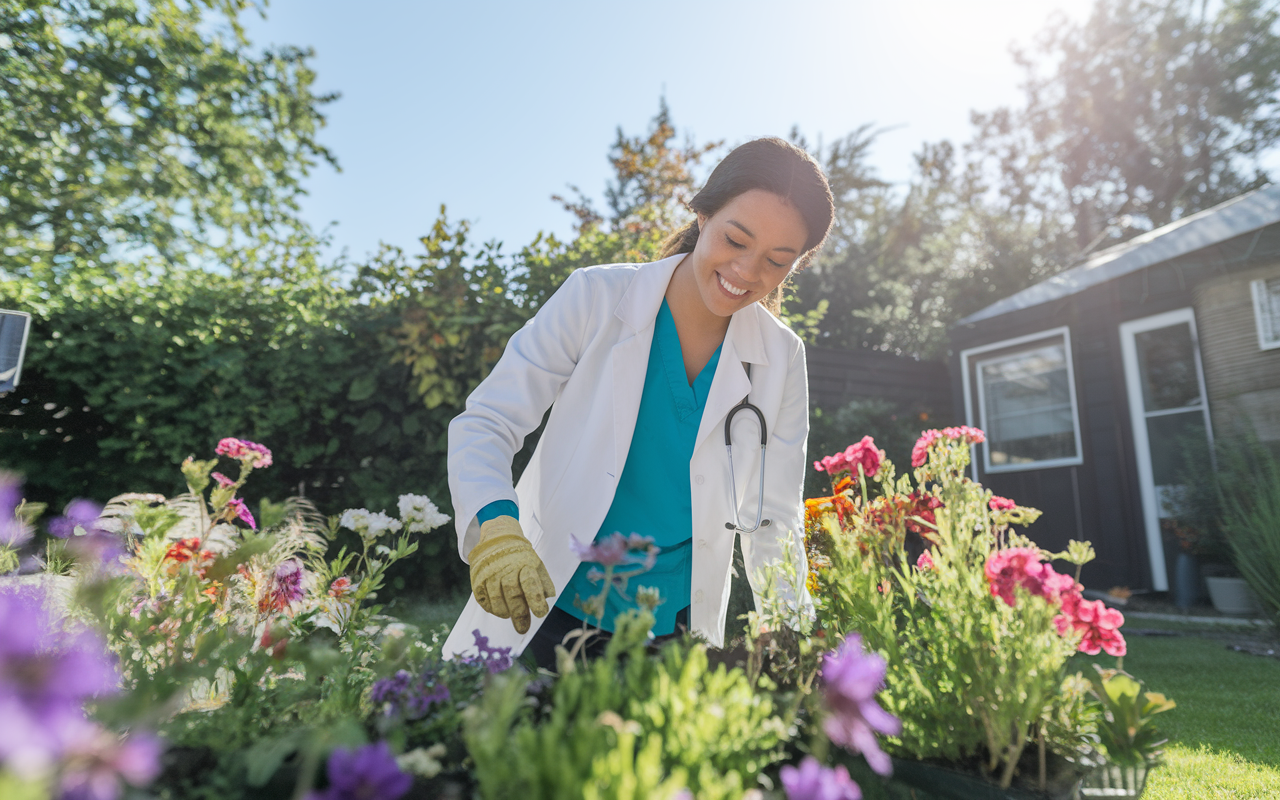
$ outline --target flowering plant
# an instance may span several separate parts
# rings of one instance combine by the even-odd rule
[[[1026,753],[1035,753],[1033,771],[1044,788],[1051,758],[1065,769],[1089,756],[1097,709],[1086,701],[1088,681],[1065,670],[1073,652],[1125,654],[1121,613],[1082,596],[1078,568],[1094,556],[1086,543],[1073,542],[1065,553],[1047,553],[1014,528],[1034,522],[1040,512],[995,495],[964,476],[970,445],[984,441],[983,431],[965,426],[923,432],[912,453],[913,474],[897,476],[893,464],[882,457],[872,475],[861,461],[819,462],[832,480],[832,495],[806,501],[806,546],[810,555],[810,583],[821,631],[860,631],[864,644],[887,660],[886,691],[880,696],[887,712],[901,720],[901,731],[887,740],[886,749],[892,754],[964,764],[971,763],[1005,788],[1011,784]],[[1075,565],[1075,574],[1059,573],[1049,563],[1059,558]],[[866,438],[859,444],[861,453],[875,447]]]

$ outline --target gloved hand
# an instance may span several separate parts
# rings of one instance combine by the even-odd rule
[[[530,626],[530,613],[543,618],[549,610],[546,598],[556,595],[556,589],[542,561],[524,535],[517,520],[509,516],[499,516],[480,525],[480,541],[469,553],[471,587],[483,610],[502,618],[510,618],[517,633],[526,633]]]

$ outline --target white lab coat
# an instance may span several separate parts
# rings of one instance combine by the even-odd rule
[[[465,409],[448,427],[448,469],[460,554],[463,560],[479,540],[478,510],[493,501],[514,500],[520,509],[520,524],[559,590],[564,588],[581,562],[569,546],[571,534],[584,543],[594,539],[610,506],[635,431],[657,313],[681,254],[649,264],[604,265],[577,270],[522,329],[514,334],[492,372],[469,396]],[[746,395],[764,414],[769,434],[763,515],[773,523],[741,538],[749,578],[764,563],[781,558],[783,541],[791,537],[799,576],[805,576],[802,493],[808,426],[807,378],[802,340],[764,308],[754,303],[732,315],[703,413],[688,473],[692,492],[692,572],[689,624],[713,645],[723,646],[734,532],[725,528],[737,506],[747,527],[756,520],[760,459],[758,423],[749,411],[736,415],[732,427],[738,500],[733,500],[723,430],[726,413]],[[473,649],[473,629],[488,637],[491,644],[521,653],[543,621],[535,617],[527,634],[516,634],[510,621],[484,612],[472,595],[444,646],[446,658]],[[518,486],[512,487],[512,458],[550,406],[546,427]],[[802,608],[810,605],[802,580],[789,597]],[[750,381],[743,363],[752,364]]]

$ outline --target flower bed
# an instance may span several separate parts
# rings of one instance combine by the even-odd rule
[[[420,631],[380,612],[385,571],[447,520],[425,496],[402,495],[397,516],[358,508],[325,520],[303,501],[262,507],[256,519],[239,495],[254,471],[272,467],[271,451],[252,442],[224,439],[213,459],[182,464],[189,491],[181,496],[123,495],[102,509],[79,501],[50,523],[43,552],[31,542],[39,509],[20,503],[15,482],[0,480],[0,568],[65,575],[74,588],[66,614],[48,617],[49,598],[33,588],[0,590],[0,705],[9,723],[0,734],[0,795],[7,797],[236,797],[387,798],[472,793],[485,798],[735,798],[762,791],[791,798],[848,798],[884,785],[896,763],[947,763],[990,785],[1042,791],[1073,785],[1102,762],[1146,768],[1158,759],[1160,742],[1150,716],[1172,705],[1123,673],[1067,674],[1067,658],[1077,650],[1124,654],[1120,613],[1082,597],[1077,573],[1093,552],[1082,542],[1059,554],[1044,553],[1016,529],[1039,515],[962,477],[969,446],[982,432],[959,428],[925,432],[913,455],[913,474],[900,476],[869,437],[814,465],[831,478],[833,492],[806,502],[807,576],[786,560],[757,577],[764,604],[747,618],[744,659],[735,666],[690,637],[655,648],[649,644],[652,615],[644,609],[618,617],[604,656],[588,662],[579,651],[593,633],[588,625],[561,652],[558,675],[531,673],[477,633],[474,654],[446,662],[439,657],[446,630]],[[607,596],[652,565],[652,541],[620,535],[598,547],[612,547],[598,597],[582,601],[584,610],[603,609]],[[778,588],[806,582],[815,600],[812,615]],[[1050,566],[1058,558],[1075,565],[1075,576]],[[640,586],[645,608],[663,601]]]

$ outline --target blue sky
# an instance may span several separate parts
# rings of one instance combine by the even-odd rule
[[[1011,43],[1028,44],[1055,11],[1077,21],[1087,16],[1091,0],[918,0],[880,1],[655,0],[647,3],[412,2],[408,0],[271,0],[267,20],[251,19],[249,34],[258,45],[289,44],[314,47],[319,92],[338,91],[343,97],[326,108],[329,123],[320,138],[338,156],[342,173],[323,166],[308,178],[304,214],[319,229],[332,223],[333,250],[360,259],[384,241],[412,250],[444,202],[451,217],[473,220],[475,235],[517,249],[541,230],[567,235],[572,221],[549,197],[573,183],[598,198],[610,173],[605,155],[619,125],[630,135],[643,132],[665,94],[677,128],[700,142],[784,135],[796,124],[811,142],[839,138],[868,122],[884,129],[872,158],[884,178],[901,182],[909,176],[912,154],[923,141],[969,138],[969,111],[1018,103],[1021,75],[1008,51]]]

